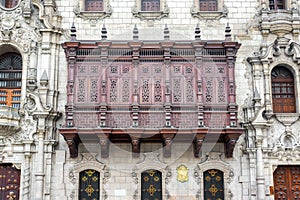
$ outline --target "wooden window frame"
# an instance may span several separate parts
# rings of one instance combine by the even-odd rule
[[[272,10],[282,10],[287,9],[286,3],[287,4],[286,0],[270,0],[268,1],[269,3],[269,9]]]
[[[73,10],[76,16],[84,19],[85,20],[89,20],[90,22],[94,22],[100,20],[98,19],[103,19],[111,16],[112,12],[112,8],[110,4],[110,0],[101,0],[102,1],[102,5],[98,8],[99,9],[93,8],[93,4],[97,4],[95,5],[98,6],[97,3],[99,0],[75,0],[78,2],[75,2],[77,6]],[[86,3],[89,2],[90,2],[90,4]]]
[[[193,7],[192,5],[191,12],[192,16],[196,18],[208,20],[218,20],[223,17],[226,17],[228,13],[228,11],[227,7],[224,3],[224,0],[194,0]],[[215,2],[215,6],[212,6],[215,8],[208,8],[210,7],[204,9],[201,4],[200,2],[207,2],[207,4],[212,4],[210,3]]]
[[[287,68],[283,66],[276,66],[271,72],[271,80],[272,94],[273,112],[276,113],[295,113],[296,111],[295,86],[294,80],[295,78],[291,71]],[[292,76],[289,78],[282,78],[280,77],[274,78],[272,74],[275,73],[275,70],[285,70],[291,74],[288,75]]]
[[[141,0],[141,11],[146,12],[156,12],[161,10],[160,7],[160,0]]]
[[[216,0],[199,0],[199,9],[202,13],[202,11],[207,11],[209,12],[214,11],[218,11],[218,1]]]
[[[149,20],[147,21],[159,20],[169,15],[169,8],[166,2],[166,0],[146,0],[148,3],[152,1],[157,3],[157,1],[159,1],[159,6],[154,6],[153,8],[151,5],[149,9],[145,9],[143,5],[144,0],[139,0],[135,0],[135,4],[132,8],[132,12],[133,16],[141,19],[142,20]],[[159,9],[154,9],[154,7],[156,7]]]
[[[103,12],[104,6],[104,1],[102,0],[85,0],[84,11],[87,12]]]
[[[10,9],[14,8],[19,4],[20,0],[1,0],[1,6],[5,8]]]
[[[12,69],[0,69],[0,106],[7,106],[17,108],[21,107],[20,106],[21,97],[22,71],[22,58],[20,54],[14,53],[7,53],[2,55],[1,54],[0,60],[8,58],[7,56],[19,56],[18,59],[21,59],[19,64],[21,65],[19,66],[13,66],[9,67]],[[11,65],[15,64],[15,60],[11,60]]]

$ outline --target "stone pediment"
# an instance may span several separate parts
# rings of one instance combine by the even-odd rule
[[[0,106],[0,136],[7,136],[19,130],[20,128],[20,116],[18,110],[18,109],[10,107],[4,106]]]

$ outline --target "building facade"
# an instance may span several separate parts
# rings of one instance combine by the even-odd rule
[[[247,200],[300,199],[299,183],[300,167],[300,122],[299,118],[300,80],[299,68],[300,50],[299,33],[300,29],[299,0],[185,0],[181,1],[157,0],[77,0],[73,1],[59,0],[2,0],[0,7],[0,105],[0,199],[44,200],[61,199],[81,199],[109,200],[128,199],[159,200],[163,199],[178,200],[202,199],[209,200]]]

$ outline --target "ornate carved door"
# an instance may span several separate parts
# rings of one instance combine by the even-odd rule
[[[144,171],[141,176],[142,190],[141,192],[142,200],[162,200],[162,187],[161,172],[156,170],[146,170],[148,171]]]
[[[274,179],[275,196],[275,200],[300,200],[300,166],[278,166],[273,175]]]
[[[21,172],[10,164],[4,164],[0,165],[0,199],[5,200],[17,200],[19,199],[20,181],[20,176]]]
[[[80,173],[79,178],[80,176],[79,193],[79,199],[82,200],[99,200],[100,198],[100,173],[97,171],[90,169],[88,169],[81,172]]]
[[[224,200],[224,183],[223,172],[219,170],[215,169],[211,169],[204,172],[204,200]]]

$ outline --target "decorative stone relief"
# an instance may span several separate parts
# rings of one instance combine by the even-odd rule
[[[265,6],[261,9],[260,16],[261,17],[259,21],[260,25],[260,30],[263,36],[266,37],[270,34],[274,34],[278,36],[278,37],[282,37],[287,34],[290,33],[294,34],[296,38],[299,34],[300,30],[299,19],[300,21],[299,15],[299,11],[298,9],[282,10],[279,12],[275,10],[268,10],[264,8]]]
[[[220,18],[227,17],[228,11],[228,9],[226,5],[224,3],[221,10],[220,8],[218,11],[200,11],[200,9],[198,3],[199,2],[195,3],[194,3],[190,10],[192,16],[196,18],[207,20],[219,20]]]
[[[134,16],[141,19],[142,20],[149,20],[147,21],[159,20],[163,18],[168,16],[170,11],[170,10],[165,0],[161,0],[160,3],[163,6],[160,11],[142,11],[141,8],[141,2],[140,0],[136,0],[134,5],[131,10],[133,15]]]
[[[27,97],[25,101],[24,108],[30,113],[32,113],[36,111],[46,111],[46,112],[51,110],[53,108],[49,105],[44,105],[41,101],[41,100],[37,94],[31,93],[27,93]]]
[[[82,153],[78,160],[80,160],[78,162],[74,164],[74,166],[69,172],[69,178],[70,182],[75,186],[69,195],[70,199],[76,199],[76,197],[78,197],[79,174],[82,171],[86,169],[91,169],[96,170],[101,173],[100,174],[101,181],[100,181],[100,188],[105,188],[101,185],[105,185],[108,182],[111,175],[110,170],[108,166],[97,160],[97,154],[95,153]],[[107,194],[105,190],[106,189],[102,189],[100,194],[101,194],[103,200],[107,199]]]
[[[169,193],[165,186],[166,185],[170,182],[170,178],[172,177],[172,173],[170,167],[168,167],[166,163],[160,161],[159,158],[159,153],[155,153],[151,152],[152,153],[143,153],[144,157],[142,161],[136,164],[136,165],[133,169],[131,175],[134,183],[139,187],[136,188],[141,188],[140,174],[144,171],[149,169],[153,169],[158,170],[162,173],[162,184],[164,189],[163,190],[163,197],[167,199],[169,198]],[[133,199],[135,200],[140,199],[141,194],[139,189],[134,190]]]
[[[111,15],[113,11],[112,7],[110,4],[109,0],[104,0],[103,11],[85,11],[82,5],[83,4],[83,0],[77,0],[74,2],[76,6],[75,6],[74,10],[73,10],[76,16],[81,18],[85,20],[88,20],[91,24],[92,25],[96,25],[96,24],[98,21],[111,16]]]

